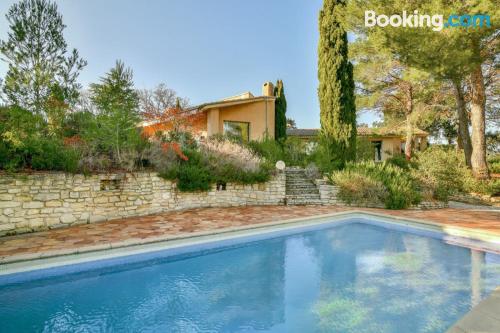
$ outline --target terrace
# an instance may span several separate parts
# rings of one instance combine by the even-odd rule
[[[495,310],[500,305],[499,290],[493,291],[486,299],[482,300],[483,283],[491,286],[491,278],[485,273],[493,268],[484,264],[485,251],[500,254],[500,210],[453,208],[433,210],[392,210],[368,208],[356,208],[341,206],[252,206],[225,208],[203,208],[121,219],[98,223],[78,225],[41,232],[0,238],[0,279],[8,283],[20,278],[26,283],[41,276],[46,278],[58,272],[60,266],[66,279],[76,273],[93,274],[85,271],[103,265],[100,269],[106,269],[106,265],[131,264],[136,263],[135,270],[145,267],[154,267],[159,264],[150,264],[134,261],[134,255],[139,258],[143,255],[151,258],[162,258],[162,250],[182,255],[184,246],[188,254],[199,246],[203,247],[212,242],[238,242],[237,238],[254,237],[265,242],[267,232],[296,233],[298,229],[322,228],[329,223],[341,223],[344,219],[364,218],[394,225],[395,230],[421,230],[416,233],[442,235],[444,243],[462,246],[471,250],[471,274],[469,286],[461,286],[471,291],[472,310],[448,329],[448,333],[471,332],[496,332],[500,319]],[[401,253],[396,252],[396,257],[404,253],[405,259],[394,268],[411,271],[404,273],[406,279],[397,279],[411,290],[406,284],[411,282],[412,263],[410,248]],[[354,316],[358,306],[354,304],[338,313],[324,314],[319,313],[320,326],[329,325],[329,316]],[[424,277],[438,267],[433,260],[419,279],[420,286],[434,285],[436,281]],[[387,289],[375,279],[370,289]],[[435,323],[445,328],[452,322],[446,323],[444,317]],[[259,287],[268,288],[268,284],[253,280]],[[263,267],[254,267],[274,276],[272,272]],[[445,301],[449,302],[447,291],[441,291]],[[355,324],[365,326],[368,319],[363,317],[362,322]],[[280,304],[275,304],[269,311],[276,311]],[[236,281],[224,279],[230,285]],[[450,250],[443,248],[439,255]],[[339,267],[342,271],[349,268],[345,266]],[[372,301],[381,302],[380,296]],[[338,295],[332,301],[338,303]],[[431,303],[422,307],[435,306]],[[413,306],[409,298],[408,306]],[[370,230],[363,227],[360,231]],[[360,281],[367,279],[366,275]]]
[[[256,228],[269,223],[277,224],[298,219],[312,218],[323,215],[359,211],[418,221],[422,223],[437,226],[449,232],[461,232],[463,236],[478,233],[488,234],[500,244],[500,210],[445,209],[429,210],[391,210],[368,208],[356,208],[341,206],[312,206],[255,206],[224,208],[205,208],[114,220],[100,223],[79,225],[47,231],[0,238],[0,263],[10,263],[41,258],[88,252],[168,240],[220,233],[231,230]]]

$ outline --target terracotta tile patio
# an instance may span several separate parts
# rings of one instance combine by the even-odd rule
[[[337,206],[252,206],[248,207],[218,208],[208,208],[166,213],[148,216],[115,220],[94,224],[79,225],[66,228],[0,238],[0,263],[9,261],[27,259],[43,253],[62,254],[74,252],[76,248],[90,248],[99,249],[106,248],[106,244],[142,242],[153,241],[160,237],[180,235],[188,235],[197,232],[205,232],[232,227],[245,226],[262,223],[353,210],[353,208]],[[447,226],[456,226],[486,231],[500,235],[500,211],[478,211],[462,209],[444,209],[420,211],[414,210],[395,211],[380,209],[361,209],[365,211],[381,213],[396,216],[432,221]]]

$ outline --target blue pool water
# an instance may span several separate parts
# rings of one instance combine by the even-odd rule
[[[437,239],[358,222],[320,230],[305,232],[175,257],[161,258],[36,280],[0,285],[0,332],[275,332],[392,333],[413,332],[432,333],[443,332],[480,300],[500,284],[500,256],[451,245]]]

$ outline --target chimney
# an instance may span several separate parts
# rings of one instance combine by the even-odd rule
[[[273,83],[269,82],[265,82],[262,87],[262,95],[265,96],[274,96],[274,87]]]

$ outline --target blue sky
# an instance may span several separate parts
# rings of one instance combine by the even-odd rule
[[[162,81],[194,104],[215,100],[249,90],[255,94],[260,94],[262,82],[283,79],[288,103],[287,116],[295,119],[300,128],[319,127],[319,110],[317,94],[317,43],[318,39],[317,18],[323,0],[283,0],[279,1],[259,0],[151,0],[147,1],[131,0],[66,0],[57,2],[66,24],[65,36],[71,48],[76,47],[89,64],[80,75],[80,81],[84,86],[96,81],[120,59],[133,69],[136,88],[151,88]],[[2,0],[0,4],[0,38],[6,38],[7,23],[4,15],[14,1]],[[0,77],[4,76],[8,66],[0,61]],[[364,122],[370,121],[372,116],[363,115],[358,121]]]

